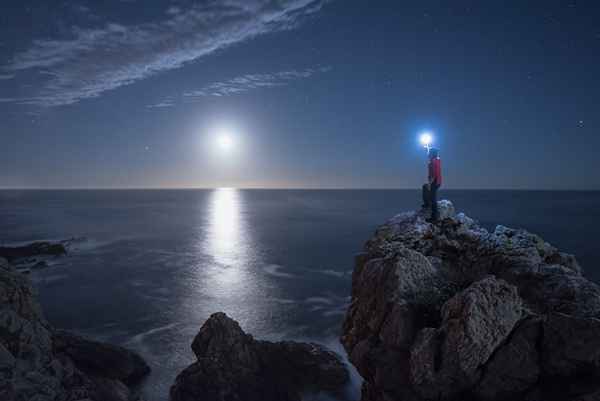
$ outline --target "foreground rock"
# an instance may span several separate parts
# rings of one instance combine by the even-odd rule
[[[149,368],[140,357],[123,348],[88,340],[62,331],[55,330],[44,318],[29,282],[26,277],[18,273],[6,259],[0,257],[0,401],[73,401],[77,400],[108,401],[130,401],[136,398],[127,385],[133,384],[148,372]]]
[[[349,377],[347,370],[338,357],[317,344],[290,342],[276,342],[258,341],[241,329],[237,322],[228,317],[223,313],[215,313],[206,321],[192,343],[192,349],[198,360],[179,374],[170,392],[171,401],[300,401],[303,393],[324,391],[333,394],[340,394]]]
[[[500,226],[490,233],[464,214],[456,215],[452,203],[442,200],[439,204],[443,220],[435,225],[427,223],[423,212],[401,213],[379,228],[365,246],[365,253],[358,255],[353,275],[352,300],[344,323],[342,341],[352,362],[365,380],[362,391],[362,401],[481,400],[516,400],[531,401],[599,399],[600,389],[600,287],[584,278],[574,257],[559,251],[534,234]]]

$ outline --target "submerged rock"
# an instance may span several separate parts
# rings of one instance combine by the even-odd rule
[[[325,391],[333,394],[340,393],[349,379],[349,375],[344,365],[336,355],[319,345],[310,343],[258,341],[242,330],[237,322],[222,313],[215,313],[206,321],[192,343],[192,349],[198,360],[180,373],[170,391],[170,401],[289,401],[300,401],[303,393]]]
[[[352,283],[352,300],[344,322],[341,340],[352,362],[364,379],[362,401],[421,400],[555,400],[589,399],[600,390],[600,287],[583,277],[581,268],[573,256],[559,251],[538,236],[526,231],[499,226],[492,232],[487,231],[466,215],[456,213],[451,201],[439,201],[440,222],[432,225],[425,220],[426,211],[402,213],[380,227],[365,246],[365,252],[357,256]]]
[[[122,348],[92,341],[64,332],[55,330],[44,318],[29,281],[4,259],[0,257],[0,401],[68,401],[81,400],[104,401],[129,401],[135,398],[125,383],[132,384],[148,372],[148,367],[140,357]]]

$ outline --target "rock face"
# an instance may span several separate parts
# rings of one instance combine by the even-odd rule
[[[342,340],[350,359],[364,379],[362,401],[483,400],[515,400],[532,401],[597,399],[600,389],[600,287],[584,278],[574,256],[563,253],[530,232],[499,226],[491,233],[463,214],[456,214],[451,201],[439,201],[441,222],[435,225],[426,223],[424,211],[400,214],[379,228],[365,246],[364,253],[357,256],[352,285],[352,300],[344,322]]]
[[[6,259],[0,258],[0,401],[73,401],[77,400],[108,401],[127,401],[136,399],[126,384],[132,384],[137,381],[150,370],[140,357],[123,348],[88,340],[65,332],[55,330],[44,318],[27,278],[17,272]]]
[[[323,391],[335,394],[340,393],[350,378],[346,368],[335,354],[316,344],[308,343],[258,341],[241,329],[238,323],[222,313],[215,313],[206,321],[192,343],[192,349],[198,360],[180,373],[170,391],[170,401],[300,401],[303,393]]]

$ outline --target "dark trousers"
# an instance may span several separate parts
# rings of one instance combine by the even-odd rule
[[[423,205],[426,208],[431,208],[431,220],[438,220],[439,216],[437,200],[437,193],[440,186],[434,183],[430,185],[424,184],[422,189]]]

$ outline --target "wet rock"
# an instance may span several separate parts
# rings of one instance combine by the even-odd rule
[[[192,344],[192,348],[198,360],[179,374],[170,392],[170,400],[175,401],[210,400],[253,401],[272,401],[300,400],[304,392],[324,391],[334,394],[341,392],[350,377],[343,364],[335,354],[316,344],[291,342],[276,342],[258,341],[242,330],[237,322],[222,313],[215,313],[205,322]]]
[[[600,389],[600,348],[598,327],[600,316],[600,287],[586,279],[574,256],[560,251],[536,235],[523,230],[499,226],[490,232],[462,212],[457,215],[450,201],[439,201],[444,216],[438,224],[426,222],[426,211],[401,213],[378,228],[357,259],[353,275],[351,303],[344,322],[341,340],[352,362],[365,380],[362,395],[363,401],[416,400],[564,400],[588,397]]]
[[[6,258],[9,262],[17,259],[42,255],[48,255],[57,256],[66,255],[67,251],[65,247],[62,243],[49,242],[45,241],[41,241],[35,242],[23,246],[7,247],[0,247],[0,257]]]
[[[147,364],[139,355],[124,348],[110,344],[90,340],[62,330],[56,330],[53,336],[53,344],[56,352],[64,353],[71,358],[79,369],[88,374],[92,375],[121,381],[127,384],[134,384],[150,372],[150,368]]]

